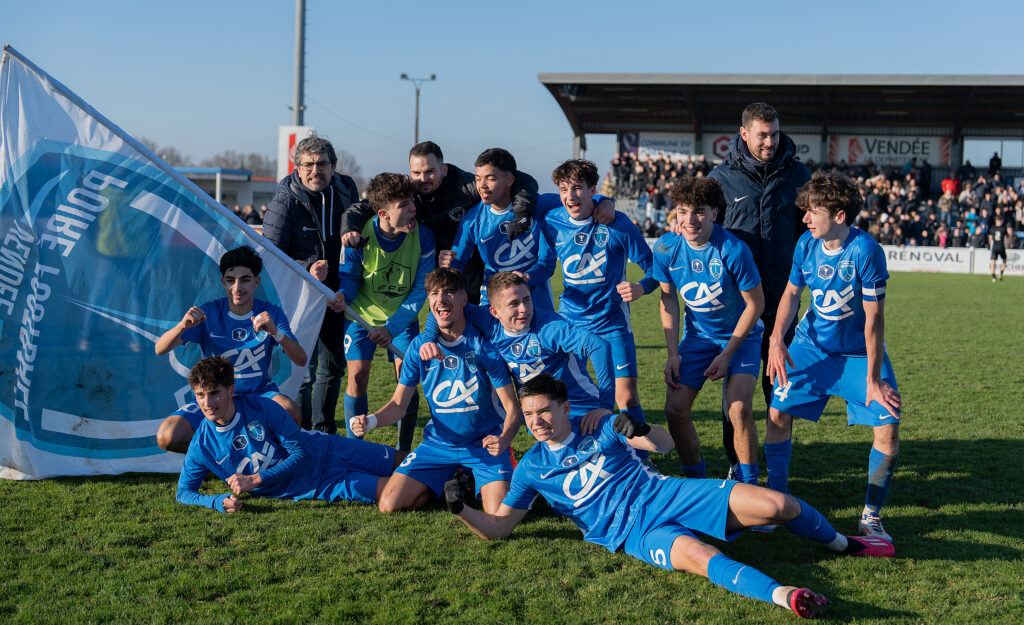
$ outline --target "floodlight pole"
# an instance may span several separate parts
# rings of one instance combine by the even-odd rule
[[[436,74],[431,74],[429,78],[419,78],[411,77],[407,74],[404,73],[399,77],[403,80],[407,80],[413,82],[415,86],[415,120],[414,141],[414,145],[419,143],[419,105],[421,84],[424,82],[435,81],[436,79]]]
[[[295,48],[295,61],[292,114],[292,125],[297,126],[302,126],[304,121],[304,51],[305,29],[305,0],[296,0]]]

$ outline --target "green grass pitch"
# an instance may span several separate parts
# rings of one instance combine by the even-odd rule
[[[247,499],[242,513],[227,516],[174,502],[176,475],[137,475],[56,479],[37,482],[0,482],[0,622],[9,623],[426,623],[784,623],[796,619],[789,611],[725,592],[699,577],[663,571],[580,540],[580,532],[566,520],[545,515],[540,504],[506,542],[484,543],[436,504],[422,511],[384,516],[371,506]],[[886,341],[904,399],[900,464],[883,518],[898,550],[893,560],[843,558],[783,530],[770,535],[746,534],[721,548],[733,558],[756,566],[783,583],[810,587],[831,597],[833,622],[882,623],[1019,623],[1024,613],[1024,485],[1024,280],[1015,277],[994,285],[984,276],[895,274],[886,299]],[[864,495],[870,433],[865,427],[846,428],[842,403],[833,399],[819,424],[796,423],[790,489],[820,509],[840,531],[853,532]],[[655,293],[633,306],[641,373],[640,392],[649,419],[662,425],[664,346]],[[694,409],[710,477],[726,474],[719,419],[720,385],[708,384]],[[392,372],[383,360],[375,365],[370,406],[379,407],[393,390]],[[664,474],[681,474],[675,452],[655,460]],[[394,445],[394,428],[373,432],[370,439]],[[518,455],[533,441],[523,429],[513,444]],[[205,492],[227,492],[224,484],[209,480]],[[763,415],[764,404],[756,397],[754,414]],[[757,418],[763,443],[763,416]]]

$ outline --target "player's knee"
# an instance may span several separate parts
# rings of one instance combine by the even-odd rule
[[[791,416],[775,408],[771,408],[769,411],[769,416],[767,426],[771,428],[786,430],[789,428],[792,420]]]
[[[350,372],[349,383],[350,390],[355,390],[358,395],[362,395],[365,394],[369,384],[370,372],[369,368],[361,368],[357,370],[353,368]]]
[[[750,404],[742,402],[734,402],[729,407],[729,416],[734,425],[748,423],[753,424],[753,419],[752,408]]]
[[[773,517],[777,523],[786,523],[798,517],[802,511],[802,507],[799,501],[793,496],[775,491],[769,491],[774,495],[773,499],[777,499],[770,504],[776,507],[776,511]]]
[[[674,541],[671,551],[671,563],[674,569],[697,575],[707,576],[708,564],[711,558],[720,553],[717,549],[695,538],[687,536],[680,536]]]
[[[391,494],[385,491],[380,497],[378,503],[378,509],[383,513],[389,513],[396,512],[402,509],[398,505],[396,498]]]

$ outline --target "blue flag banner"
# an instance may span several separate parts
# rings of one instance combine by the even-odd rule
[[[161,421],[191,397],[186,379],[190,366],[201,357],[194,345],[179,348],[169,356],[156,356],[153,344],[193,306],[225,296],[220,282],[219,257],[227,250],[248,243],[262,255],[265,265],[256,298],[278,304],[288,316],[292,330],[308,354],[313,350],[330,291],[231,213],[58,82],[7,46],[0,64],[0,478],[22,479],[129,472],[177,472],[184,456],[159,450],[154,436]],[[274,379],[283,393],[295,397],[304,372],[277,349],[273,357]]]

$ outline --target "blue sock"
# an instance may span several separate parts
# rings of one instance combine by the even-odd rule
[[[641,406],[639,405],[633,407],[624,409],[623,412],[625,412],[634,418],[646,423],[646,418]],[[645,460],[649,457],[649,452],[645,450],[635,450],[638,457]]]
[[[708,564],[708,576],[710,581],[716,585],[737,594],[773,604],[772,595],[774,589],[780,586],[777,582],[755,568],[735,561],[722,554],[717,554],[711,558]]]
[[[865,505],[876,512],[880,510],[886,499],[893,480],[893,475],[898,459],[898,454],[888,455],[872,447],[869,457],[868,486]]]
[[[347,437],[352,438],[356,437],[350,426],[349,421],[350,418],[361,414],[367,414],[368,406],[368,400],[366,395],[356,397],[352,397],[346,392],[344,396],[345,426]]]
[[[822,543],[829,543],[836,538],[837,532],[825,518],[814,508],[799,498],[795,498],[801,507],[801,512],[796,518],[784,524],[788,530],[799,536],[812,539]]]
[[[700,463],[696,465],[689,465],[683,464],[682,469],[685,477],[690,478],[702,479],[706,478],[706,461],[702,458]]]
[[[758,463],[749,464],[739,463],[736,466],[738,467],[739,481],[748,484],[757,485],[758,481]]]
[[[776,443],[768,443],[764,444],[768,479],[768,487],[779,492],[788,493],[788,472],[792,449],[792,438]]]

